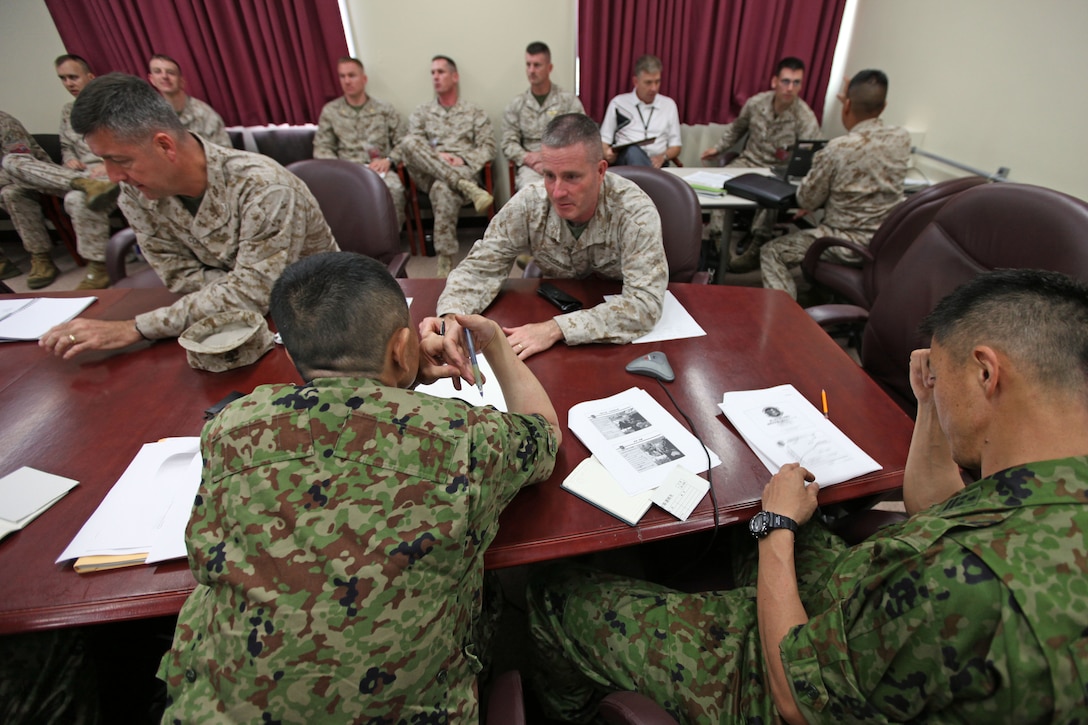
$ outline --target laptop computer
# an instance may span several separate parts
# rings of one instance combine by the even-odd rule
[[[774,174],[780,179],[785,181],[802,178],[809,172],[815,153],[823,148],[828,142],[824,140],[798,140],[791,149],[790,159],[786,165],[771,167]]]

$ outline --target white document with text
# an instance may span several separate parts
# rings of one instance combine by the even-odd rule
[[[719,407],[772,474],[776,473],[786,463],[799,463],[815,475],[816,481],[821,487],[842,482],[883,468],[845,435],[790,384],[766,389],[725,393]]]

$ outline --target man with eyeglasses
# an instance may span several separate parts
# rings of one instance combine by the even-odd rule
[[[787,162],[791,148],[797,140],[819,138],[820,128],[812,109],[799,97],[804,77],[804,63],[796,57],[786,57],[778,62],[771,80],[771,90],[756,94],[746,102],[737,118],[727,126],[717,145],[704,151],[700,157],[706,160],[726,152],[747,132],[748,137],[741,155],[730,162],[727,166],[769,167]]]

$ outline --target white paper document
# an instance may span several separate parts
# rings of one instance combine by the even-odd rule
[[[694,509],[709,491],[709,482],[680,466],[676,466],[662,485],[650,492],[653,502],[682,521],[686,521]]]
[[[845,435],[791,385],[787,384],[767,389],[725,393],[719,407],[771,473],[777,473],[785,463],[799,463],[814,474],[816,481],[821,487],[845,481],[883,468]]]
[[[52,327],[73,319],[98,298],[92,296],[76,298],[35,298],[6,300],[0,301],[0,342],[37,340]]]
[[[650,332],[632,341],[632,344],[654,342],[703,336],[707,334],[671,292],[666,290],[663,302],[662,315]],[[605,301],[611,300],[619,295],[605,295]]]
[[[0,539],[23,528],[51,506],[79,483],[75,480],[48,473],[24,466],[0,479]]]
[[[416,386],[416,391],[447,399],[459,399],[478,406],[493,406],[500,411],[508,412],[506,402],[502,390],[485,357],[481,353],[478,357],[479,368],[483,378],[483,397],[481,391],[474,385],[470,385],[462,379],[460,392],[455,389],[451,378],[442,378],[431,384]]]
[[[86,556],[148,553],[148,563],[186,556],[184,533],[201,479],[201,457],[199,451],[199,437],[177,437],[143,445],[127,469],[66,549],[57,559],[57,563]]]
[[[711,468],[721,463],[717,455],[705,448],[699,440],[645,391],[639,388],[632,388],[608,398],[580,403],[569,409],[568,426],[620,483],[630,496],[660,486],[676,466],[680,465],[697,474],[707,470],[707,457],[709,453]]]

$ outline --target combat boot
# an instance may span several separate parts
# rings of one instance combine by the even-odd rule
[[[493,203],[494,200],[491,194],[470,180],[462,179],[457,182],[457,189],[470,199],[478,213],[486,212]]]
[[[104,289],[110,285],[110,280],[104,262],[88,261],[86,274],[76,289],[81,290]]]
[[[86,206],[93,211],[103,212],[109,209],[116,201],[120,192],[119,185],[104,179],[84,178],[78,178],[70,181],[70,188],[83,191],[86,195]]]
[[[453,267],[453,259],[451,255],[440,254],[437,258],[437,266],[436,277],[441,278],[447,278]]]
[[[49,253],[33,253],[31,259],[31,269],[27,279],[27,287],[30,289],[39,289],[48,286],[55,280],[59,273],[59,269],[55,265],[51,256]]]
[[[22,273],[15,264],[0,252],[0,280],[5,280],[18,276]]]

